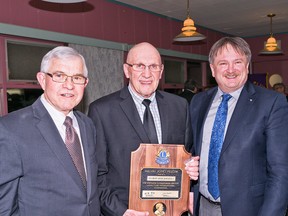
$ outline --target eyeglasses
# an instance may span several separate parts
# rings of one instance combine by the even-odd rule
[[[142,72],[146,69],[147,66],[148,68],[151,72],[158,72],[162,70],[162,66],[164,65],[153,64],[149,65],[145,65],[140,63],[141,64],[133,64],[125,63],[129,66],[132,67],[135,71]]]
[[[53,81],[58,83],[62,83],[66,82],[67,78],[70,77],[71,77],[72,82],[75,84],[82,85],[86,83],[87,78],[83,76],[79,75],[77,75],[69,76],[63,73],[57,72],[52,74],[50,73],[44,73],[51,77]]]

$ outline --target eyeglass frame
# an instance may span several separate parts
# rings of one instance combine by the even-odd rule
[[[160,72],[163,68],[164,65],[163,64],[159,65],[157,64],[146,65],[141,63],[135,64],[130,64],[126,62],[125,64],[126,64],[131,67],[134,68],[132,69],[138,72],[142,72],[146,70],[147,67],[149,70],[149,71],[156,72]],[[136,65],[141,65],[145,66],[145,68],[141,70],[138,70],[133,67]],[[155,71],[156,70],[151,70],[150,67],[154,65],[154,66],[158,66],[159,68],[159,70]]]
[[[53,74],[46,72],[44,72],[42,73],[47,74],[47,75],[53,79],[51,80],[57,83],[65,83],[67,81],[68,77],[71,77],[71,82],[72,80],[73,84],[80,85],[85,85],[87,83],[87,79],[89,78],[82,76],[84,75],[75,75],[69,76],[66,74],[62,72],[54,72]],[[61,75],[66,77],[63,82],[54,80],[54,76],[58,73],[61,74]],[[82,83],[75,83],[73,77],[80,77],[84,78],[84,82]]]

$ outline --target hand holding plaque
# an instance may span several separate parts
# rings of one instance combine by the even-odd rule
[[[198,180],[199,174],[199,161],[200,157],[199,156],[193,157],[189,158],[188,160],[184,161],[185,167],[185,169],[191,180],[196,180],[194,181]]]
[[[190,186],[190,180],[185,170],[185,166],[184,161],[190,158],[191,156],[185,149],[184,145],[168,144],[140,144],[140,147],[136,151],[131,154],[130,184],[129,205],[129,209],[134,209],[138,211],[148,211],[151,216],[155,215],[158,216],[162,215],[169,216],[180,216],[183,212],[187,211],[188,201]]]

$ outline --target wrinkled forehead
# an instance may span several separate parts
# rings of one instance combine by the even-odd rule
[[[154,63],[161,64],[161,57],[157,49],[151,46],[145,45],[141,45],[143,46],[137,46],[131,49],[128,54],[127,59],[127,61],[131,62],[144,63]]]
[[[223,54],[223,52],[228,52],[233,51],[238,54],[244,56],[245,56],[245,55],[244,51],[235,46],[233,46],[229,43],[226,44],[219,48],[217,52],[215,54],[215,58],[218,54],[219,55]]]
[[[244,51],[237,47],[230,44],[226,44],[220,47],[216,50],[215,49],[214,55],[211,59],[213,63],[216,59],[220,60],[216,57],[222,56],[223,57],[228,57],[236,54],[237,58],[242,59],[246,62],[248,62],[248,58],[245,54]]]

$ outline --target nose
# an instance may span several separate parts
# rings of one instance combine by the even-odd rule
[[[73,77],[67,77],[66,81],[63,83],[63,86],[69,89],[73,89],[74,88],[74,84],[72,78]]]
[[[148,66],[146,66],[142,73],[142,76],[149,78],[151,75],[152,74]]]
[[[233,72],[234,70],[234,64],[233,63],[229,63],[228,66],[227,71],[229,72]]]

